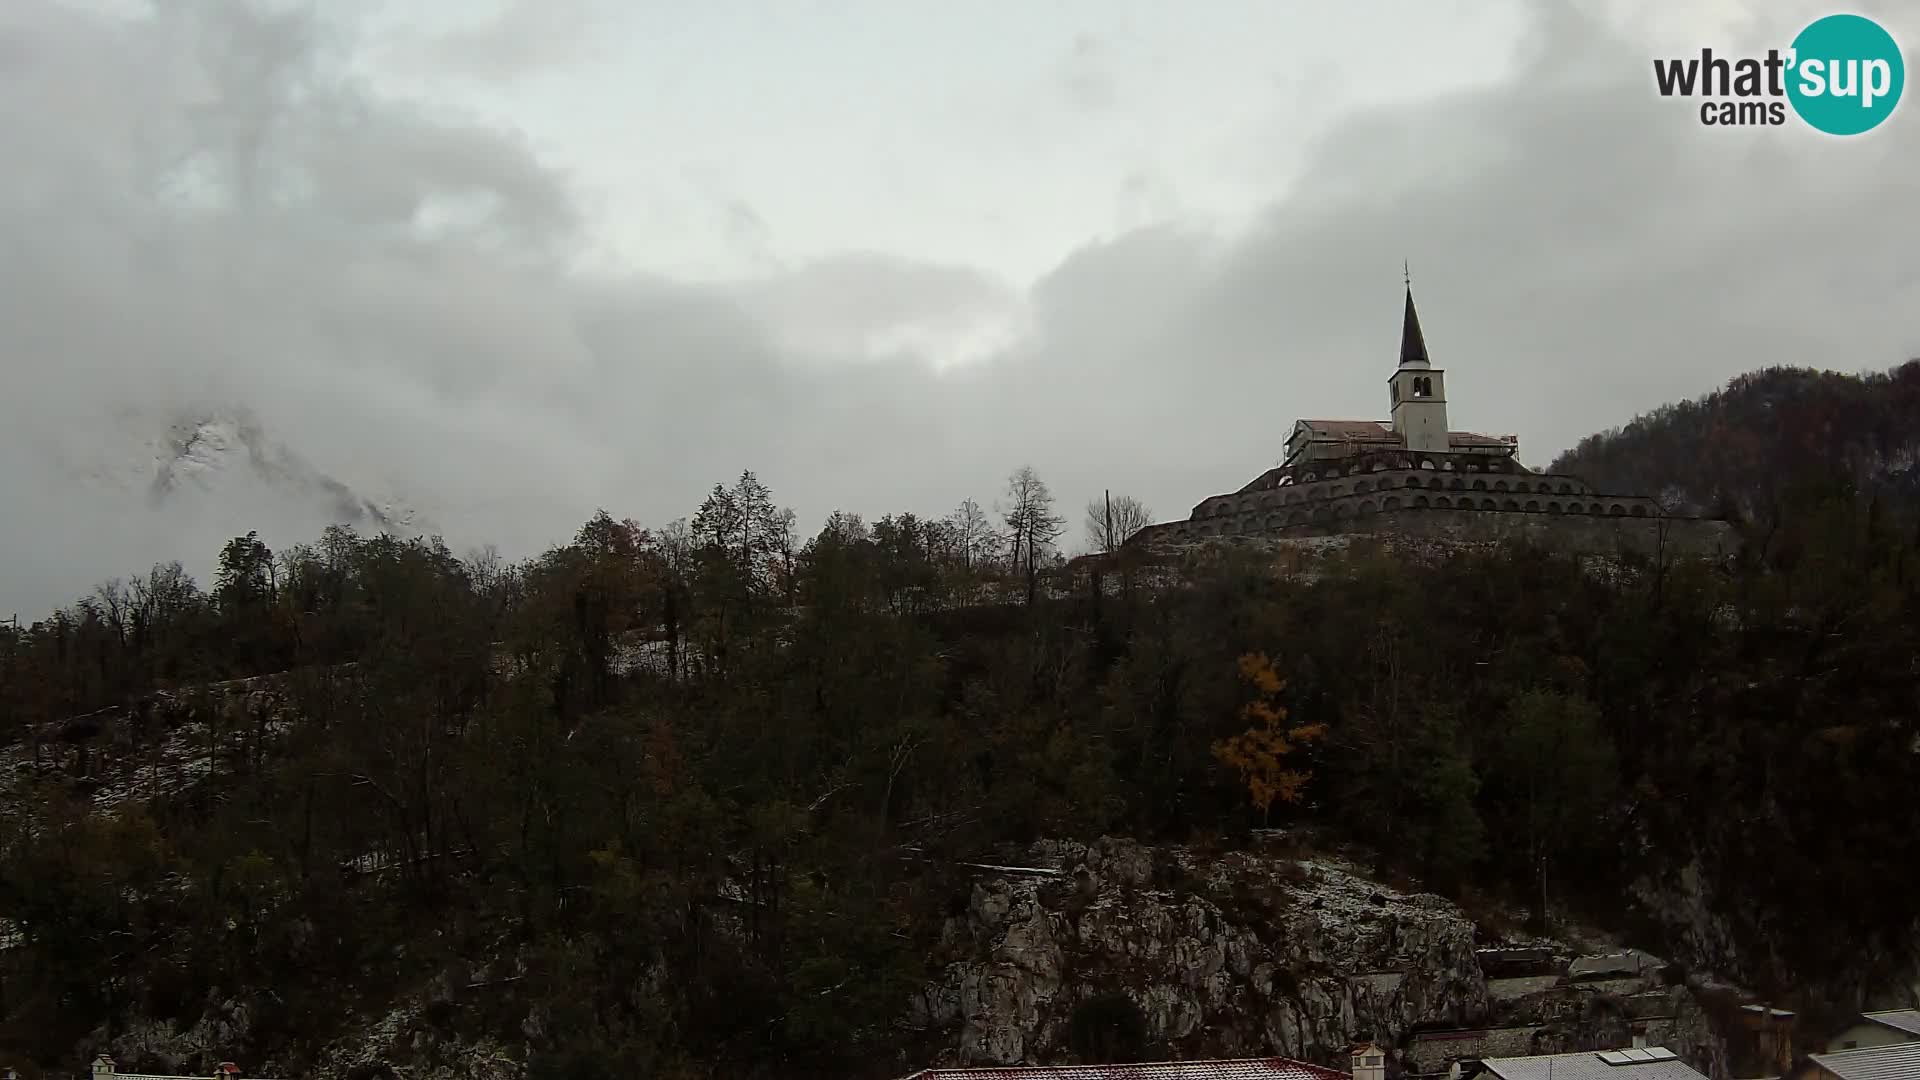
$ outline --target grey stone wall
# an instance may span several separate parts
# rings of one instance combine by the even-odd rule
[[[1652,498],[1597,492],[1576,476],[1527,472],[1511,462],[1481,464],[1453,455],[1410,455],[1403,452],[1370,455],[1347,462],[1311,463],[1274,470],[1239,491],[1203,499],[1188,519],[1152,526],[1131,542],[1148,547],[1229,538],[1280,538],[1388,534],[1444,541],[1491,542],[1524,538],[1549,546],[1581,553],[1616,554],[1628,550],[1711,554],[1732,549],[1736,538],[1724,522],[1668,517]]]
[[[1265,488],[1209,497],[1196,507],[1188,523],[1199,527],[1228,520],[1241,527],[1272,527],[1297,517],[1302,523],[1321,510],[1334,514],[1342,507],[1356,514],[1366,502],[1383,509],[1387,500],[1412,506],[1417,500],[1435,506],[1452,506],[1467,498],[1474,507],[1524,509],[1532,502],[1535,512],[1606,513],[1617,503],[1626,514],[1638,505],[1643,513],[1656,512],[1653,502],[1645,497],[1595,493],[1584,481],[1572,476],[1520,473],[1475,473],[1409,468],[1378,468],[1347,474],[1310,474]]]
[[[1492,1057],[1518,1057],[1559,1050],[1552,1030],[1545,1025],[1530,1024],[1510,1027],[1460,1031],[1418,1033],[1410,1037],[1406,1049],[1406,1059],[1413,1072],[1431,1074],[1444,1072],[1449,1064],[1457,1060],[1477,1060]]]
[[[1361,518],[1324,532],[1389,534],[1461,542],[1498,542],[1523,539],[1561,550],[1584,554],[1615,555],[1628,550],[1652,555],[1663,549],[1672,554],[1705,555],[1731,554],[1737,547],[1737,537],[1727,521],[1692,518],[1537,514],[1431,509],[1417,510],[1404,509]],[[1309,528],[1300,532],[1309,536],[1317,530]]]
[[[1178,544],[1239,536],[1281,538],[1345,535],[1381,535],[1466,543],[1492,543],[1521,539],[1579,554],[1616,555],[1624,551],[1705,555],[1732,553],[1739,542],[1730,524],[1719,520],[1663,516],[1649,499],[1620,496],[1580,496],[1580,512],[1569,512],[1557,499],[1545,504],[1536,496],[1520,503],[1518,495],[1432,494],[1388,490],[1319,501],[1306,510],[1285,506],[1270,510],[1260,508],[1156,526],[1137,541],[1147,545]],[[1471,509],[1452,505],[1463,497],[1475,503]],[[1561,509],[1525,509],[1532,504],[1556,505]],[[1433,505],[1444,498],[1448,506]]]

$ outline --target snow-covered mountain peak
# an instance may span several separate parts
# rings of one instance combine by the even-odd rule
[[[243,498],[250,502],[263,495],[290,502],[303,516],[316,515],[330,521],[404,535],[428,531],[427,521],[410,500],[377,484],[343,480],[272,437],[252,412],[240,407],[207,407],[181,410],[123,409],[116,413],[109,436],[68,447],[66,471],[85,487],[143,495],[151,506],[166,506],[184,499],[223,501]]]

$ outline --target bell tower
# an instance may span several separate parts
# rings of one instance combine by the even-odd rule
[[[1398,367],[1389,380],[1393,428],[1409,451],[1448,452],[1450,447],[1444,387],[1444,371],[1431,366],[1408,280],[1402,340]]]

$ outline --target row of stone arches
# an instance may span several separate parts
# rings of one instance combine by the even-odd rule
[[[1423,495],[1413,498],[1410,505],[1415,508],[1496,510],[1512,512],[1647,517],[1647,507],[1639,504],[1628,506],[1619,502],[1612,503],[1571,501],[1564,504],[1558,500],[1543,501],[1530,499],[1523,502],[1514,498],[1498,500],[1491,497],[1470,495],[1455,497],[1441,495],[1430,498]]]
[[[1410,505],[1414,508],[1461,509],[1492,510],[1514,512],[1647,517],[1647,507],[1639,504],[1630,506],[1617,502],[1613,503],[1572,501],[1563,504],[1560,500],[1541,501],[1536,499],[1521,501],[1511,497],[1501,500],[1486,496],[1469,495],[1454,497],[1443,495],[1431,497],[1421,495],[1413,498]]]
[[[1294,491],[1279,490],[1241,496],[1237,499],[1224,498],[1205,508],[1202,516],[1219,516],[1253,511],[1269,505],[1284,506],[1396,490],[1402,485],[1408,489],[1446,490],[1551,495],[1556,493],[1554,483],[1546,481],[1515,481],[1510,487],[1507,481],[1478,479],[1471,482],[1462,477],[1424,479],[1416,475],[1403,478],[1384,477],[1377,481],[1355,480],[1350,490],[1346,484],[1335,484],[1318,490]],[[1563,495],[1580,495],[1573,483],[1558,482],[1557,493]]]
[[[1475,473],[1511,473],[1515,469],[1510,460],[1502,458],[1484,462],[1472,461],[1456,464],[1454,460],[1446,459],[1438,461],[1424,456],[1412,459],[1380,460],[1352,465],[1343,470],[1334,465],[1281,478],[1276,487],[1294,483],[1309,483],[1349,476],[1397,470],[1414,469],[1429,471]]]
[[[1555,491],[1553,483],[1542,481],[1529,486],[1528,481],[1517,481],[1510,487],[1505,480],[1494,480],[1490,486],[1487,480],[1473,480],[1470,486],[1466,480],[1456,477],[1449,482],[1436,478],[1423,482],[1419,476],[1407,477],[1403,486],[1410,488],[1428,487],[1432,489],[1479,490],[1534,492],[1551,495]],[[1356,481],[1352,489],[1353,494],[1363,494],[1373,490],[1387,490],[1394,481],[1383,479],[1376,488],[1367,480]],[[1560,494],[1574,494],[1573,484],[1562,482],[1558,489]],[[1333,497],[1338,497],[1345,493],[1341,485],[1335,485],[1328,494]]]
[[[1647,517],[1649,512],[1644,504],[1629,505],[1617,503],[1528,499],[1524,502],[1514,498],[1498,499],[1486,495],[1434,496],[1419,494],[1406,501],[1396,495],[1386,496],[1377,503],[1369,498],[1356,503],[1321,504],[1310,509],[1304,508],[1269,513],[1260,523],[1267,530],[1326,522],[1332,520],[1398,510],[1405,508],[1615,516]],[[1237,531],[1224,521],[1217,527],[1204,522],[1195,524],[1196,535],[1226,535]]]

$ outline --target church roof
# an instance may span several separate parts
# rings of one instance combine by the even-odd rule
[[[1398,443],[1402,438],[1395,430],[1391,422],[1367,420],[1301,419],[1296,422],[1298,427],[1306,429],[1314,439],[1353,442]],[[1500,447],[1512,444],[1508,438],[1465,431],[1450,431],[1447,436],[1450,446],[1473,447]]]
[[[1409,285],[1406,292],[1405,309],[1399,367],[1430,368],[1430,360]]]
[[[1399,437],[1390,423],[1368,420],[1302,419],[1296,422],[1317,437],[1348,440],[1396,441]]]
[[[1452,431],[1447,435],[1451,446],[1505,446],[1510,444],[1509,439],[1505,438],[1464,431]]]

